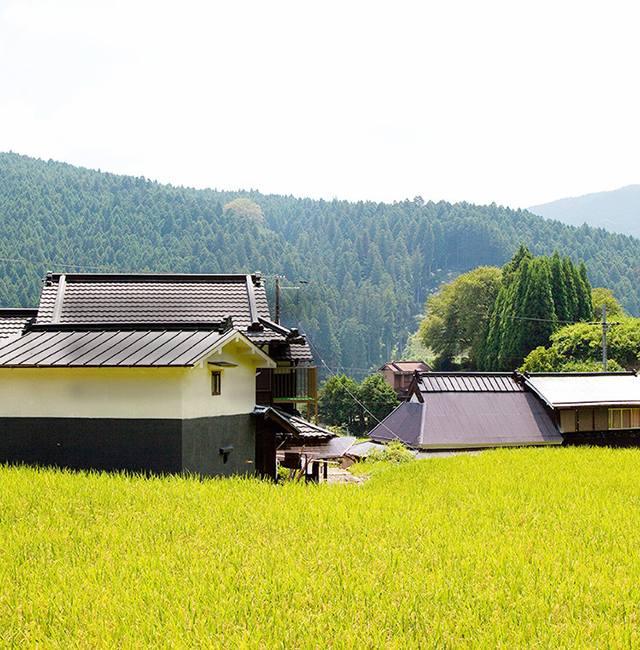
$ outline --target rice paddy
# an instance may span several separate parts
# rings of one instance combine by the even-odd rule
[[[0,646],[15,648],[168,648],[640,648],[640,450],[574,449],[503,450],[377,468],[365,486],[277,485],[246,479],[210,480],[176,477],[152,478],[112,474],[76,473],[20,467],[0,467]]]

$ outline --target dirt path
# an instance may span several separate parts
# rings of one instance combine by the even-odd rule
[[[355,484],[360,485],[364,483],[364,480],[355,476],[346,470],[334,467],[328,467],[328,474],[327,483],[332,484]]]

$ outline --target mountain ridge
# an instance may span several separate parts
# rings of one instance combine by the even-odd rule
[[[395,203],[331,201],[262,194],[256,191],[222,192],[164,185],[148,179],[86,169],[11,153],[0,153],[0,306],[35,307],[45,273],[90,267],[126,272],[223,273],[263,272],[272,306],[276,274],[282,276],[281,286],[302,286],[297,291],[281,291],[281,315],[284,325],[299,327],[308,334],[318,358],[333,370],[358,378],[401,354],[411,333],[415,331],[426,299],[441,283],[480,266],[503,266],[522,242],[536,255],[551,254],[555,248],[577,261],[585,259],[592,285],[610,287],[629,313],[640,315],[640,240],[588,226],[574,227],[524,211],[493,205],[423,201],[420,197]],[[256,220],[223,208],[239,197],[248,199],[259,206],[265,219]]]
[[[592,193],[576,197],[570,197],[526,208],[530,212],[548,218],[558,220],[569,225],[580,226],[585,223],[593,227],[600,227],[610,231],[640,237],[640,184],[632,184],[614,190]]]

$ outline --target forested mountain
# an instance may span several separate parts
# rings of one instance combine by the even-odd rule
[[[285,289],[281,295],[283,323],[302,327],[322,358],[331,368],[359,378],[402,350],[409,333],[415,330],[426,298],[443,281],[481,265],[503,266],[523,242],[535,255],[551,254],[556,248],[576,261],[584,258],[592,285],[610,287],[630,314],[640,315],[640,241],[587,226],[575,228],[522,211],[495,206],[424,202],[420,197],[393,204],[298,199],[290,196],[263,195],[255,191],[221,192],[163,185],[141,178],[121,176],[5,153],[0,155],[0,303],[4,306],[35,306],[45,271],[257,272],[265,274],[273,305],[274,274],[285,275],[282,286],[295,286],[300,279],[308,281],[299,290]],[[238,198],[249,199],[263,210],[224,209]]]
[[[545,204],[530,207],[529,211],[535,214],[560,221],[567,224],[579,226],[585,223],[591,226],[604,228],[610,231],[619,232],[640,238],[640,185],[631,185],[616,190],[588,194],[583,196],[562,199]]]

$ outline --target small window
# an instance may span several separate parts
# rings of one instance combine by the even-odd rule
[[[623,408],[619,409],[609,409],[609,429],[623,429],[640,428],[640,409],[636,408]]]
[[[211,371],[211,395],[221,395],[221,371]]]

